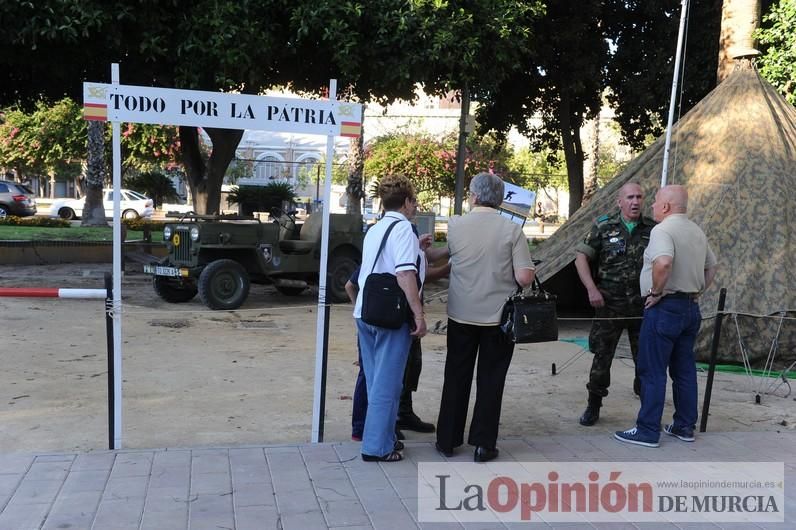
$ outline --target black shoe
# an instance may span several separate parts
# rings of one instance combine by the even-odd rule
[[[500,451],[496,448],[489,448],[481,446],[477,446],[475,450],[474,455],[474,462],[487,462],[493,460],[498,457]]]
[[[397,428],[423,433],[431,433],[435,432],[435,428],[434,424],[422,421],[414,412],[412,412],[403,416],[399,416],[397,423]]]
[[[452,449],[446,449],[442,448],[438,442],[435,445],[436,450],[443,456],[447,458],[451,458],[454,454]]]
[[[403,440],[405,439],[405,435],[396,427],[396,432],[395,430],[397,440]]]
[[[404,443],[399,440],[396,440],[395,444],[394,442],[394,451],[401,451],[405,449],[405,447]]]
[[[579,419],[580,426],[593,426],[599,419],[599,413],[602,403],[602,397],[598,395],[589,393],[588,404],[586,409]]]
[[[580,425],[585,426],[593,426],[599,419],[599,412],[600,408],[589,404],[583,414],[580,416],[579,421]]]

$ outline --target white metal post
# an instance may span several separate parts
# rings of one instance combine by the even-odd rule
[[[327,280],[331,198],[332,166],[334,151],[335,136],[330,134],[327,138],[326,159],[326,173],[324,189],[322,214],[323,216],[319,278],[319,291],[316,332],[316,358],[314,380],[314,393],[313,404],[312,443],[319,443],[323,441],[323,430],[325,398],[325,391],[326,347],[328,339],[326,332],[326,314],[330,309],[327,303],[328,297]],[[332,79],[329,86],[329,102],[336,102],[336,80]]]
[[[670,149],[672,127],[676,103],[676,98],[680,68],[685,28],[688,0],[682,0],[681,9],[681,15],[679,28],[671,94],[665,141],[661,181],[661,187],[667,186],[668,177],[668,165]]]
[[[113,331],[114,353],[113,359],[114,365],[114,422],[113,429],[114,449],[122,449],[122,313],[122,281],[121,258],[122,240],[120,203],[121,173],[120,123],[112,120],[113,166],[113,260]],[[119,63],[112,63],[111,82],[114,86],[119,86]]]

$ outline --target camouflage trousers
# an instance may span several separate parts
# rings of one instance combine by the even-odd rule
[[[611,380],[610,371],[617,345],[623,331],[627,330],[633,362],[636,363],[641,325],[641,319],[597,320],[598,319],[610,319],[633,316],[641,317],[643,308],[605,306],[595,310],[595,318],[593,322],[589,338],[589,349],[594,355],[587,386],[589,393],[602,397],[607,396]],[[636,376],[634,380],[634,390],[638,384]]]

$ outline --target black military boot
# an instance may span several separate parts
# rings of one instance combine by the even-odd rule
[[[584,426],[593,426],[598,421],[600,408],[602,404],[602,397],[598,395],[589,393],[587,408],[586,409],[579,419],[579,423]]]

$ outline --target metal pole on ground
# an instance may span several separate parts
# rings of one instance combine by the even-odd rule
[[[112,277],[110,273],[105,273],[104,277],[106,294],[105,303],[106,338],[107,342],[107,370],[108,402],[108,424],[109,450],[115,449],[114,438],[114,429],[115,421],[114,410],[115,406],[114,385],[114,365],[113,361],[114,353],[113,322],[113,296]]]
[[[709,363],[709,367],[702,412],[701,416],[699,432],[706,432],[707,420],[708,420],[711,396],[715,371],[717,352],[718,350],[726,296],[726,288],[722,288],[720,291],[717,313],[712,342]]]
[[[319,274],[319,293],[317,313],[316,344],[316,358],[314,378],[314,389],[312,431],[311,442],[316,443],[323,442],[323,427],[325,412],[326,373],[328,352],[328,331],[329,313],[327,281],[328,263],[328,242],[330,230],[332,164],[334,153],[335,136],[330,134],[327,138],[326,161],[326,173],[322,214],[323,218],[321,242],[321,256]],[[336,79],[331,79],[329,89],[329,102],[336,102]]]
[[[113,176],[113,307],[112,315],[113,321],[113,333],[114,393],[115,399],[114,403],[113,448],[120,449],[122,444],[121,420],[122,416],[122,325],[121,318],[122,298],[121,287],[122,272],[121,268],[122,258],[121,210],[120,206],[121,192],[121,159],[120,136],[120,122],[115,119],[112,123],[112,136],[113,152],[112,156]],[[112,63],[111,79],[113,87],[118,90],[119,80],[119,63]]]

